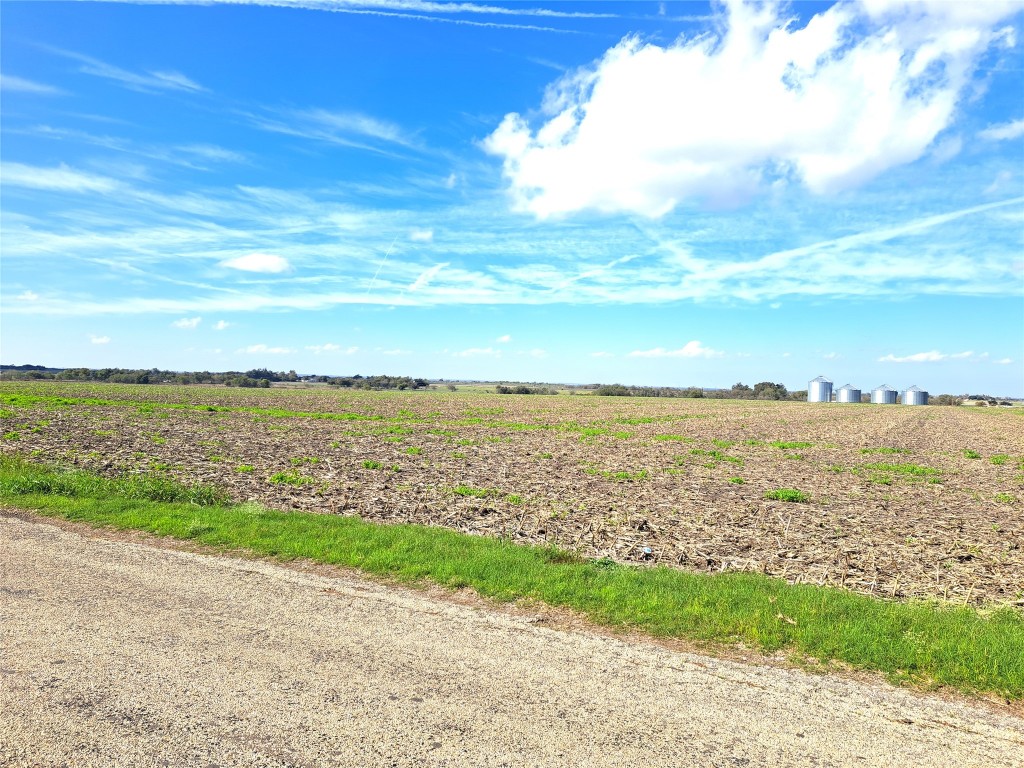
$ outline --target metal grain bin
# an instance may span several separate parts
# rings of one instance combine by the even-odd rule
[[[877,404],[895,404],[897,400],[897,391],[884,384],[872,390],[871,396],[871,402]]]
[[[922,390],[915,385],[904,391],[901,402],[905,405],[928,405],[929,395],[927,391]]]
[[[821,375],[808,383],[808,402],[831,402],[832,394],[832,382]]]
[[[860,403],[861,399],[861,390],[852,386],[851,384],[847,384],[837,390],[836,399],[838,403]]]

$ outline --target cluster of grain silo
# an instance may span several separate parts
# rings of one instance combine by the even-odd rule
[[[832,402],[833,382],[822,375],[808,382],[807,402]],[[898,391],[883,383],[871,391],[871,403],[880,404],[896,404]],[[901,400],[904,405],[928,405],[928,392],[914,385],[904,391]],[[861,403],[862,391],[849,383],[836,390],[836,402],[843,403]]]

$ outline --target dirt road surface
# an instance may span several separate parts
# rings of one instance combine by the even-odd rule
[[[325,576],[262,562],[172,550],[94,536],[26,519],[0,515],[0,765],[11,766],[716,766],[1024,766],[1024,722],[1007,714],[859,682],[708,658],[587,632],[548,629],[523,616],[460,604],[350,576]]]

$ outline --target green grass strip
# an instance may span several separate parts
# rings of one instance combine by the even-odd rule
[[[656,635],[723,644],[741,643],[770,652],[785,649],[797,655],[882,672],[892,680],[926,687],[949,686],[968,692],[995,693],[1008,699],[1024,699],[1024,615],[1009,607],[986,611],[935,604],[887,602],[828,587],[796,585],[754,574],[691,574],[663,567],[643,568],[586,560],[553,548],[529,547],[434,527],[372,524],[356,518],[269,510],[255,505],[230,505],[216,492],[201,486],[179,486],[157,477],[109,479],[78,470],[63,470],[27,462],[20,456],[0,457],[0,503],[94,525],[137,530],[285,560],[299,558],[360,569],[410,583],[429,581],[452,588],[471,587],[482,595],[503,600],[527,598],[574,609],[605,625],[635,628]]]

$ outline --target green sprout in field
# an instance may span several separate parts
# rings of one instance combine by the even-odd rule
[[[694,438],[682,435],[674,434],[660,434],[653,436],[653,439],[659,441],[674,441],[691,443],[694,442]]]
[[[480,488],[461,484],[451,489],[451,493],[458,496],[481,498],[500,495],[500,492],[494,489]]]
[[[269,483],[287,485],[295,487],[312,484],[314,482],[312,478],[300,474],[292,470],[274,473],[268,479]]]
[[[794,489],[785,489],[779,489],[771,490],[765,493],[764,498],[767,500],[776,500],[793,503],[804,503],[809,501],[809,496],[804,492]]]
[[[703,456],[713,460],[704,465],[709,468],[713,468],[716,462],[724,461],[738,465],[743,465],[743,458],[726,455],[719,451],[715,450],[693,449],[690,453],[695,456]]]

